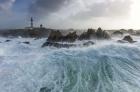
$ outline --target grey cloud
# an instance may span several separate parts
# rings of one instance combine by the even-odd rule
[[[109,2],[109,7],[107,7],[108,9],[108,13],[111,15],[124,15],[128,14],[131,10],[131,8],[132,2],[129,0],[122,0],[124,1],[120,0],[115,0],[111,2]]]
[[[12,6],[16,0],[0,0],[0,11],[8,11]]]
[[[81,19],[79,20],[90,18],[97,17],[120,16],[128,15],[130,11],[131,5],[131,0],[99,0],[102,2],[97,2],[97,0],[65,0],[36,0],[35,2],[30,5],[29,10],[29,14],[33,15],[34,16],[45,16],[54,13],[58,15],[59,17],[63,17],[67,16],[68,18],[77,19]],[[91,3],[92,4],[87,4],[87,3]],[[85,8],[87,9],[84,9]]]
[[[65,4],[70,0],[36,0],[35,2],[30,5],[29,10],[29,14],[34,15],[35,14],[36,15],[40,15],[38,16],[43,15],[48,15],[50,13],[55,12],[61,8],[62,8],[64,4]]]
[[[111,1],[107,0],[109,1],[106,0],[106,1],[98,3],[94,3],[90,6],[88,6],[89,10],[87,11],[81,11],[75,15],[70,17],[73,17],[75,19],[79,18],[79,19],[83,18],[84,19],[91,18],[96,17],[94,18],[99,17],[115,17],[128,15],[130,11],[131,7],[131,1],[129,0],[122,0],[124,1],[120,0],[111,0],[113,1],[109,0]]]

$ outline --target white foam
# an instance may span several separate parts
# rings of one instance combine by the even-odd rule
[[[116,39],[109,41],[96,41],[95,45],[87,47],[77,47],[68,49],[64,48],[59,49],[50,47],[42,48],[41,49],[41,45],[47,40],[45,39],[39,39],[39,40],[19,38],[11,39],[11,42],[4,42],[8,38],[0,38],[0,40],[4,43],[0,43],[0,92],[39,92],[41,88],[46,87],[46,90],[51,90],[51,92],[139,92],[140,90],[140,47],[139,36],[134,38],[139,42],[132,44],[127,43],[121,44],[116,42]],[[25,41],[29,41],[31,45],[21,43]]]

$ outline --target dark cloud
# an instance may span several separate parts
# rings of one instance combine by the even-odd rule
[[[70,0],[36,0],[35,2],[30,5],[29,9],[29,13],[32,15],[35,15],[33,14],[38,15],[48,15],[50,13],[55,12],[61,8],[62,8],[64,4],[65,4]]]
[[[65,17],[65,15],[66,15],[71,18],[78,19],[84,19],[96,17],[120,16],[126,15],[130,12],[131,4],[131,0],[100,0],[100,2],[97,2],[97,0],[77,0],[79,1],[73,0],[36,0],[35,2],[30,5],[29,10],[29,14],[35,16],[45,16],[50,14],[53,13],[57,14],[60,17]]]

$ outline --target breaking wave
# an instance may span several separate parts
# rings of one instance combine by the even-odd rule
[[[66,49],[57,49],[52,47],[40,48],[41,43],[44,41],[43,39],[35,41],[32,39],[28,39],[31,43],[30,45],[23,44],[18,42],[28,40],[26,39],[20,39],[15,39],[8,43],[0,43],[0,92],[140,92],[140,46],[139,42],[135,44],[121,44],[110,41],[106,42],[101,42],[95,45],[88,47],[79,47]]]

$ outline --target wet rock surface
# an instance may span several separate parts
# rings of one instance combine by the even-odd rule
[[[40,38],[47,37],[49,35],[50,31],[54,30],[53,29],[39,28],[28,29],[24,28],[26,29],[16,29],[6,30],[0,31],[0,36],[3,37],[8,37],[15,38],[21,36],[19,37],[28,38]]]
[[[122,40],[118,40],[119,43],[134,43],[138,41],[134,41],[133,38],[129,35],[125,36]]]
[[[98,30],[90,29],[88,29],[88,31],[83,33],[79,36],[79,40],[84,40],[97,39],[110,39],[111,38],[108,32],[105,31],[100,28],[96,29]]]
[[[25,44],[30,44],[30,42],[26,41],[27,42],[22,42]]]
[[[45,42],[41,47],[51,46],[59,48],[66,48],[75,47],[77,45],[73,44],[66,44],[54,42]]]
[[[123,35],[124,33],[120,31],[116,31],[112,33],[113,37],[115,35],[119,36],[117,35]]]
[[[47,41],[56,42],[72,42],[76,41],[77,37],[78,39],[78,34],[77,36],[76,32],[71,32],[66,35],[67,36],[62,35],[62,34],[59,30],[57,31],[52,31],[49,36],[47,40]]]
[[[85,40],[98,39],[102,39],[102,40],[106,39],[107,40],[111,38],[108,32],[105,31],[100,28],[96,29],[98,30],[90,29],[88,29],[87,32],[83,32],[82,34],[78,36],[76,32],[74,31],[75,32],[70,32],[66,35],[63,35],[59,30],[55,31],[52,31],[49,36],[47,40],[42,46],[43,47],[48,46],[52,46],[60,48],[63,47],[68,47],[66,48],[71,47],[76,45],[74,44],[61,44],[57,42],[67,42],[71,43],[76,41],[77,40],[81,40],[79,41]],[[93,45],[95,43],[91,41],[88,41],[88,42],[81,44],[85,46]]]
[[[128,41],[130,43],[135,43],[137,41],[134,41],[132,37],[129,35],[125,36],[123,39],[124,41]]]
[[[71,43],[65,43],[51,42],[46,42],[40,47],[53,46],[51,47],[62,48],[67,48],[79,46],[90,46],[96,44],[92,41],[88,41],[81,44]]]
[[[110,39],[111,37],[108,32],[105,31],[100,28],[98,28],[96,34],[97,39]]]
[[[91,39],[96,37],[96,33],[94,29],[88,29],[88,31],[87,32],[83,32],[79,37],[79,40],[86,40]]]
[[[7,40],[4,42],[10,42],[12,40]]]
[[[51,92],[53,90],[46,87],[42,87],[44,88],[41,88],[39,92]]]
[[[84,46],[88,46],[96,44],[95,43],[91,41],[87,41],[89,42],[86,42],[82,45]]]
[[[61,32],[59,30],[57,31],[52,31],[49,36],[47,40],[48,41],[56,42],[61,41],[62,41],[63,36]]]
[[[76,33],[77,32],[71,32],[66,35],[67,36],[62,35],[62,34],[59,30],[57,31],[52,31],[49,36],[47,40],[47,41],[60,42],[73,42],[77,40],[88,40],[96,38],[97,39],[110,39],[111,38],[108,32],[105,31],[100,28],[96,29],[98,30],[90,29],[88,29],[87,32],[83,32],[82,34],[78,36]]]

